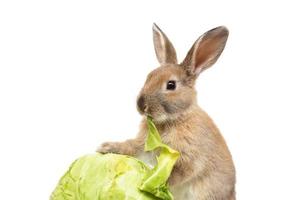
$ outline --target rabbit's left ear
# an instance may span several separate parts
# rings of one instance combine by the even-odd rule
[[[200,73],[201,72],[206,69],[213,65],[217,60],[221,54],[225,46],[229,33],[228,29],[224,26],[220,26],[209,31],[202,35],[194,44],[181,64],[186,70],[188,74],[197,77]]]
[[[155,50],[156,56],[160,64],[177,64],[177,59],[176,52],[172,44],[167,37],[155,23],[153,25],[153,39]]]

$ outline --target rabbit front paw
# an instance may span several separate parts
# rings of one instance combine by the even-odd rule
[[[120,151],[120,143],[116,142],[108,142],[104,143],[99,147],[98,148],[96,151],[100,153],[115,153],[119,154],[123,152]]]

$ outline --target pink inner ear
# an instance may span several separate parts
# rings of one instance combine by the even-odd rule
[[[195,63],[196,71],[201,71],[205,69],[209,63],[210,62],[216,57],[219,51],[218,50],[219,46],[220,48],[220,40],[219,40],[215,38],[210,38],[212,39],[207,39],[201,43],[197,50],[195,59]]]
[[[216,61],[224,48],[227,37],[227,35],[225,34],[219,34],[221,33],[212,35],[211,34],[204,36],[198,45],[198,47],[196,51],[194,60],[195,68],[195,73],[199,73],[205,69],[209,67],[216,62]]]

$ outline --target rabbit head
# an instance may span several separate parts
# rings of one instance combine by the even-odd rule
[[[214,64],[224,49],[229,33],[226,27],[221,26],[213,29],[205,33],[197,39],[185,58],[179,65],[177,62],[177,58],[175,50],[172,44],[167,37],[155,23],[153,26],[153,38],[156,56],[160,64],[159,67],[150,72],[142,89],[137,99],[137,110],[143,115],[151,116],[157,123],[175,119],[195,106],[197,102],[196,99],[195,81],[200,73]]]

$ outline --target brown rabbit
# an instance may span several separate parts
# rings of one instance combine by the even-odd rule
[[[181,64],[178,64],[175,49],[165,34],[154,23],[153,28],[153,34],[155,50],[157,58],[161,66],[152,71],[148,76],[144,86],[139,95],[137,101],[137,107],[139,112],[144,116],[137,137],[123,142],[113,142],[105,143],[96,151],[104,153],[110,152],[131,155],[151,163],[153,160],[154,156],[148,153],[143,152],[144,141],[147,133],[146,116],[151,116],[161,135],[163,142],[169,145],[173,148],[179,151],[181,155],[174,168],[169,180],[171,190],[176,200],[235,200],[235,170],[231,155],[224,140],[219,131],[209,116],[197,105],[195,85],[195,81],[200,73],[214,64],[224,49],[229,33],[226,27],[218,27],[207,32],[200,37],[194,44]]]

